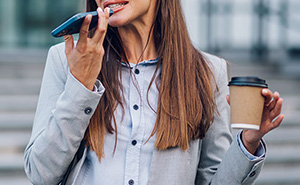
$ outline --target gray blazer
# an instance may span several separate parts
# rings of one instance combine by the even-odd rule
[[[48,185],[59,184],[63,177],[79,146],[92,115],[104,91],[103,89],[100,94],[92,93],[73,77],[70,72],[64,51],[64,44],[62,43],[50,48],[45,69],[31,137],[28,145],[25,151],[24,158],[25,170],[27,175],[33,184],[43,184]],[[229,123],[229,108],[225,97],[228,93],[228,89],[227,66],[224,60],[208,54],[204,54],[209,62],[214,73],[219,89],[216,93],[216,102],[218,107],[219,115],[215,115],[215,120],[212,124],[204,139],[191,141],[189,150],[183,151],[179,148],[172,148],[162,151],[154,150],[150,168],[149,185],[205,185],[209,184],[218,185],[228,185],[253,184],[259,173],[264,163],[264,157],[251,161],[245,156],[238,145],[237,139],[232,139]],[[86,148],[82,158],[71,171],[67,184],[74,184],[78,176],[80,170],[86,157]]]

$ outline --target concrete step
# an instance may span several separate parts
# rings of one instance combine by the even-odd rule
[[[300,111],[300,94],[296,95],[284,95],[282,96],[283,100],[283,110],[287,112],[291,112]],[[300,83],[299,86],[300,88]]]
[[[7,113],[0,113],[0,129],[2,132],[5,131],[26,131],[31,130],[34,118],[34,112],[9,112]]]
[[[264,78],[268,84],[269,89],[271,89],[274,93],[274,91],[278,91],[281,95],[291,95],[298,96],[299,98],[300,86],[300,80],[284,79],[276,79],[269,77],[271,78],[266,77],[268,78]]]
[[[0,153],[0,175],[1,173],[1,172],[10,171],[18,172],[22,172],[24,169],[24,155],[25,154],[21,153],[5,152],[1,152],[3,153]]]
[[[282,73],[287,76],[293,78],[297,77],[300,78],[300,72],[299,74],[300,69],[300,65],[299,58],[297,61],[289,62],[289,64],[287,65],[282,65],[281,68],[281,73]]]
[[[20,79],[14,78],[8,78],[4,79],[0,79],[0,95],[35,95],[39,93],[42,79],[40,78],[24,78]]]
[[[277,166],[273,165],[275,166],[265,166],[262,171],[255,184],[256,185],[300,185],[300,166],[293,166],[289,165],[287,166]]]
[[[0,172],[0,184],[3,185],[32,185],[26,176],[25,172]]]
[[[273,130],[266,135],[265,134],[264,138],[267,143],[268,144],[279,145],[298,144],[300,143],[300,127],[288,127],[283,125],[279,126],[281,127],[274,130]]]
[[[300,143],[292,145],[293,144],[285,145],[270,145],[267,143],[266,163],[266,165],[282,164],[283,165],[296,165],[300,167]]]
[[[262,64],[256,63],[255,64],[248,62],[250,63],[240,63],[234,62],[233,64],[230,60],[229,62],[228,66],[228,70],[231,76],[257,76],[264,79],[268,81],[270,79],[274,79],[274,73],[277,74],[278,74],[278,70],[273,66],[261,63]],[[279,79],[281,78],[277,78],[275,79]]]
[[[299,119],[300,111],[292,111],[282,110],[282,112],[284,115],[285,116],[283,121],[280,127],[276,129],[280,129],[282,127],[290,127],[288,126],[295,127],[300,127],[300,123]]]
[[[1,64],[8,63],[12,64],[15,63],[33,63],[40,64],[45,62],[48,51],[48,49],[42,49],[24,48],[0,48],[0,57],[1,55],[0,62]]]
[[[0,96],[0,112],[13,112],[30,111],[35,111],[38,99],[38,95],[4,95]]]
[[[12,153],[23,153],[25,148],[29,141],[31,135],[31,131],[6,131],[2,132],[1,130],[0,135],[0,154],[9,152]]]
[[[0,67],[1,65],[0,72],[0,79],[9,78],[14,78],[18,79],[31,78],[41,79],[42,76],[44,71],[44,67],[45,63],[38,63],[18,62],[11,62],[13,63],[5,62],[0,62]]]

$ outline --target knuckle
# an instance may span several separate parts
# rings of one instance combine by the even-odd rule
[[[85,49],[85,48],[80,47],[78,48],[77,49],[78,53],[83,54],[84,54],[86,50]]]
[[[102,27],[98,27],[98,29],[97,30],[101,33],[105,33],[106,29]]]
[[[80,32],[80,34],[84,35],[88,34],[88,31],[84,29],[83,28]]]
[[[103,47],[97,47],[95,52],[98,54],[100,54],[104,53],[104,51]]]
[[[97,47],[95,52],[99,55],[104,55],[105,52],[103,47]]]
[[[100,54],[103,55],[105,54],[105,52],[103,48],[100,49]]]
[[[70,51],[67,49],[65,49],[65,54],[68,55],[70,54]]]
[[[91,55],[95,53],[96,51],[96,46],[93,44],[91,45],[87,48],[86,53],[90,54]]]
[[[86,52],[87,48],[86,44],[82,44],[80,45],[76,48],[78,52],[82,54]]]
[[[96,51],[96,47],[93,45],[89,47],[88,52],[90,53],[94,53]]]

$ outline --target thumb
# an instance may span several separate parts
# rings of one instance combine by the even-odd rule
[[[66,35],[65,37],[64,35],[65,45],[65,51],[66,55],[70,55],[68,54],[73,50],[74,46],[74,42],[73,37],[72,35]]]

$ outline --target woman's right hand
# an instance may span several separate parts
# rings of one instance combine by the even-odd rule
[[[103,12],[100,7],[97,9],[98,15],[98,25],[96,28],[94,36],[92,38],[88,38],[89,26],[91,22],[92,15],[86,16],[80,30],[79,37],[76,47],[74,47],[74,40],[72,35],[64,36],[65,42],[65,52],[68,62],[70,70],[73,76],[87,88],[93,90],[94,85],[102,67],[102,62],[104,54],[103,42],[107,29],[109,14],[109,8],[105,8]]]

